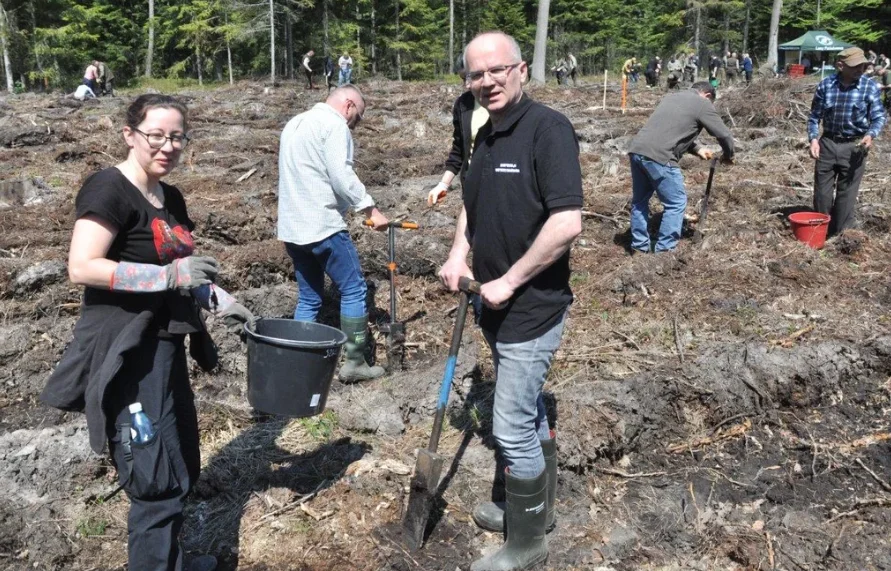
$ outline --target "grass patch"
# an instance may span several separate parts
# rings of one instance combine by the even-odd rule
[[[88,516],[78,521],[76,528],[77,533],[82,537],[90,537],[103,536],[108,526],[108,521],[104,519],[91,516]]]
[[[318,441],[326,441],[330,439],[338,425],[338,420],[336,414],[331,411],[327,411],[316,417],[307,418],[298,420],[298,424],[304,429],[309,436]]]

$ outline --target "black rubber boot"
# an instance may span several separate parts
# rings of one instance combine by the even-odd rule
[[[505,475],[506,485],[506,500],[504,520],[506,525],[506,541],[498,550],[471,564],[471,571],[507,571],[528,569],[546,560],[548,553],[545,529],[547,514],[547,470],[543,470],[537,477],[527,479],[514,477],[508,471]]]
[[[382,367],[369,365],[366,361],[364,353],[368,342],[367,322],[368,316],[354,317],[348,317],[341,315],[341,330],[347,335],[347,340],[344,345],[345,355],[345,360],[339,371],[339,379],[345,383],[349,383],[373,379],[383,376],[385,372]]]
[[[556,508],[555,504],[557,484],[557,457],[556,434],[552,429],[550,440],[540,440],[545,462],[545,470],[548,476],[547,515],[546,532],[550,533],[556,526]],[[489,531],[504,532],[504,502],[485,502],[475,508],[472,515],[475,523],[480,527]]]

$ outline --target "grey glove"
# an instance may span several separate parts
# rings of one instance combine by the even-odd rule
[[[254,323],[257,318],[244,306],[238,302],[234,302],[220,314],[227,329],[230,333],[237,334],[243,334],[244,323]]]
[[[214,258],[206,256],[191,256],[178,259],[167,266],[167,289],[189,289],[214,282],[219,272],[219,264]]]
[[[113,273],[110,288],[115,291],[138,292],[158,292],[166,290],[188,290],[206,284],[213,283],[219,271],[217,260],[210,257],[198,256],[190,256],[178,259],[165,266],[144,263],[120,262]]]

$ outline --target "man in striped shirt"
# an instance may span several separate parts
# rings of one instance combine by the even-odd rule
[[[347,337],[345,347],[346,359],[339,372],[340,381],[351,382],[376,378],[384,374],[382,367],[368,365],[364,356],[367,340],[366,285],[356,249],[351,240],[343,216],[350,208],[371,220],[375,230],[387,229],[388,220],[377,208],[353,169],[353,141],[350,131],[359,123],[365,110],[364,98],[357,87],[348,85],[333,89],[326,101],[291,119],[284,128],[280,139],[277,238],[283,242],[294,264],[299,296],[294,318],[299,321],[315,321],[322,304],[325,273],[329,276],[340,293],[340,325]]]
[[[853,47],[840,51],[837,63],[838,73],[821,81],[816,90],[812,103],[808,127],[811,157],[815,159],[814,210],[831,216],[829,234],[834,235],[854,226],[857,197],[864,170],[866,157],[874,139],[878,136],[886,120],[886,114],[880,100],[880,90],[876,83],[863,75],[868,62],[861,49]],[[822,136],[819,130],[821,120],[823,125]]]

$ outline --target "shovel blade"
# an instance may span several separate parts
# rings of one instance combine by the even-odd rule
[[[419,450],[415,470],[412,479],[408,505],[403,522],[404,533],[404,541],[407,548],[413,551],[419,550],[423,543],[424,535],[438,485],[444,461],[444,457],[423,448]]]

